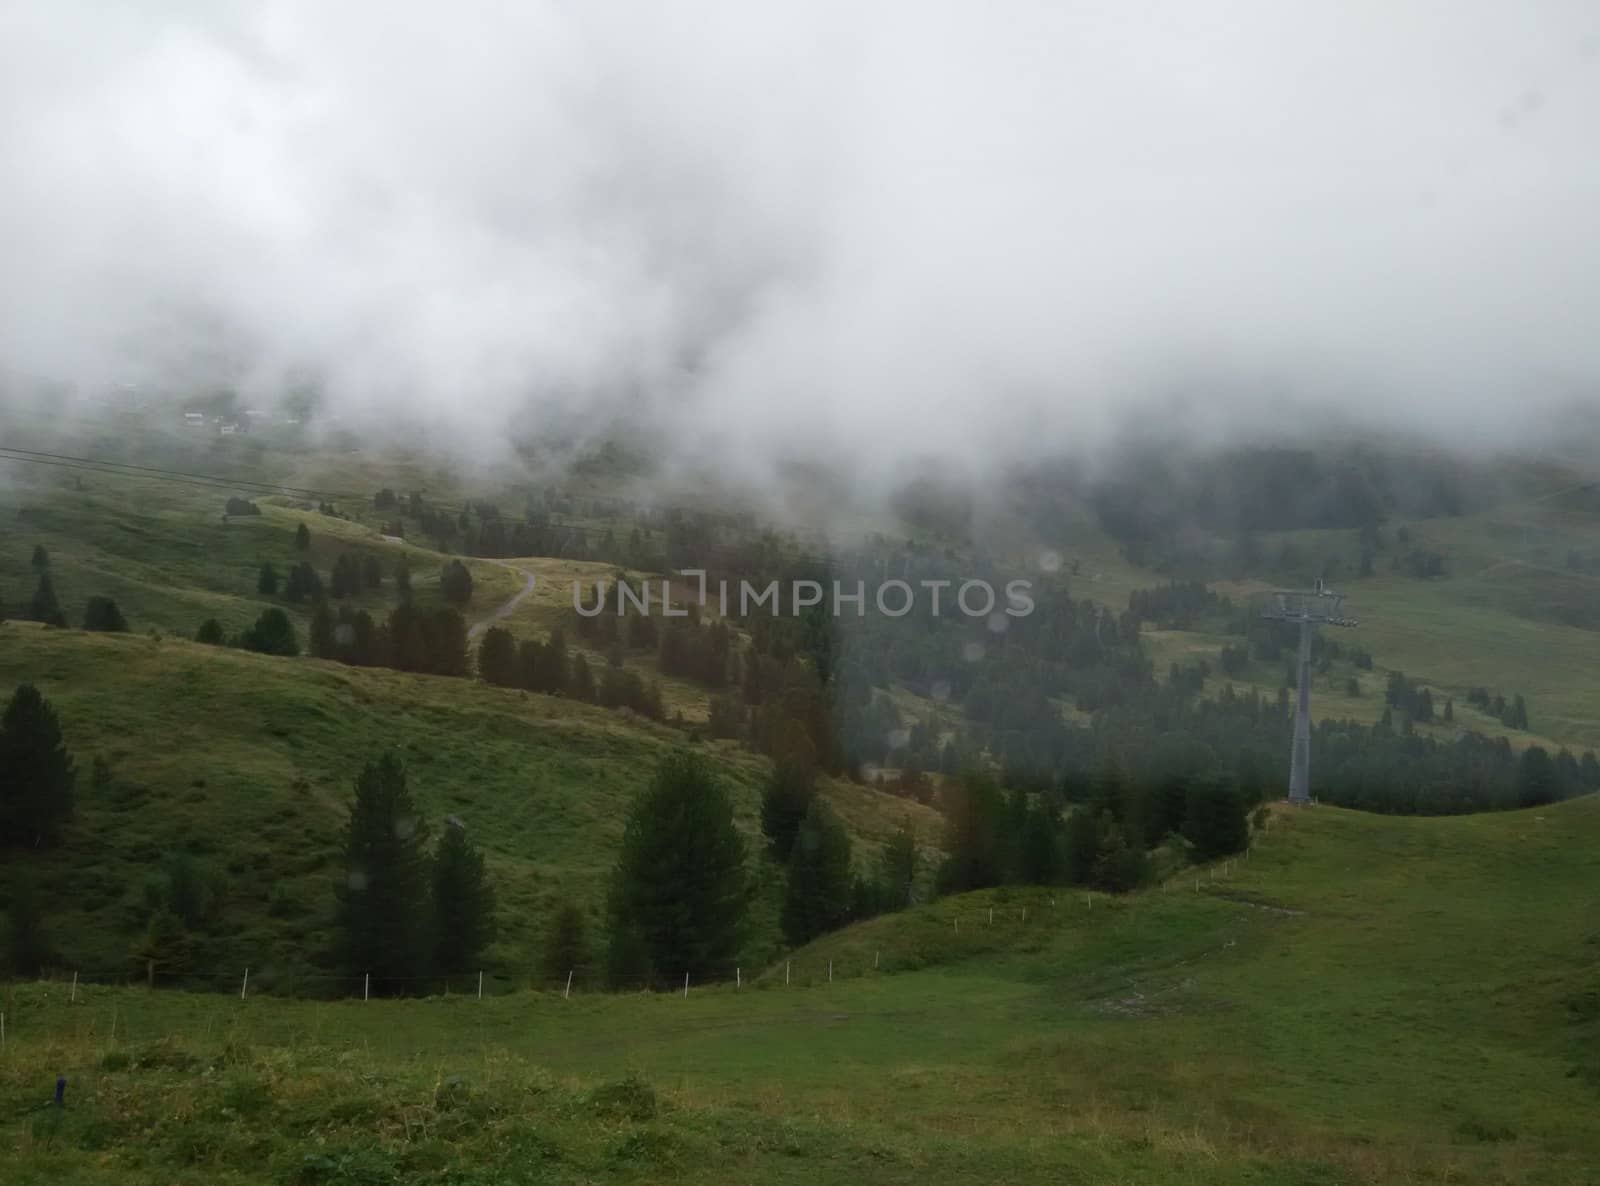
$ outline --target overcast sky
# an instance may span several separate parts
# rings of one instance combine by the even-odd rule
[[[1592,2],[1328,0],[1215,3],[929,2],[421,3],[0,1],[0,365],[92,383],[196,375],[226,357],[251,396],[270,396],[292,366],[315,366],[342,412],[392,405],[444,412],[491,434],[529,400],[571,409],[629,406],[762,458],[817,442],[888,456],[1036,449],[1097,440],[1120,411],[1168,400],[1229,422],[1244,409],[1345,406],[1366,417],[1501,433],[1541,402],[1600,398],[1600,11]]]

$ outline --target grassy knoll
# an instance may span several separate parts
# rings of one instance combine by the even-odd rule
[[[399,749],[435,829],[449,813],[460,817],[486,852],[499,889],[502,936],[491,966],[531,970],[551,901],[569,897],[595,910],[619,843],[627,805],[680,732],[624,714],[475,683],[300,659],[272,658],[171,639],[87,634],[12,622],[0,624],[0,689],[32,680],[55,705],[81,769],[79,815],[60,850],[26,858],[46,896],[68,904],[50,920],[66,963],[98,976],[127,971],[128,946],[148,915],[143,886],[165,853],[184,848],[226,877],[226,904],[219,923],[201,942],[194,966],[227,980],[247,963],[291,985],[324,947],[351,780],[361,765],[387,747]],[[937,836],[931,811],[863,789],[839,786],[830,790],[868,859],[909,814],[929,842]],[[754,858],[763,760],[728,744],[707,747],[733,794]],[[776,945],[768,902],[751,942],[752,962]],[[94,786],[89,767],[97,755],[111,766],[110,783]]]
[[[1445,819],[1376,818],[1332,809],[1277,814],[1247,861],[1113,903],[1039,892],[971,895],[859,926],[795,954],[790,985],[777,965],[755,986],[643,997],[520,993],[488,999],[313,1003],[91,988],[70,1004],[64,984],[14,986],[6,996],[9,1046],[0,1068],[0,1136],[16,1183],[735,1181],[1293,1183],[1573,1183],[1590,1181],[1600,1156],[1594,985],[1600,965],[1595,926],[1600,800],[1588,798],[1543,811]],[[56,1073],[69,1078],[67,1112],[23,1111],[48,1098]]]

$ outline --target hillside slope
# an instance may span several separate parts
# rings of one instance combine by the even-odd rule
[[[1600,1158],[1600,1013],[1596,1008],[1600,797],[1538,811],[1443,819],[1387,819],[1324,808],[1276,813],[1247,861],[1114,902],[1041,898],[979,894],[860,926],[795,955],[792,982],[654,996],[526,994],[479,1000],[314,1003],[88,988],[70,1005],[65,985],[18,986],[9,997],[11,1055],[0,1067],[0,1142],[14,1150],[17,1182],[601,1181],[967,1183],[1371,1184],[1448,1182],[1470,1186],[1563,1186],[1592,1181]],[[902,939],[957,917],[978,946],[958,951],[954,926],[943,966],[897,974]],[[60,1072],[73,1084],[59,1133],[17,1116]]]
[[[681,733],[625,713],[463,681],[305,659],[281,659],[169,639],[46,629],[31,623],[0,623],[0,691],[31,680],[55,706],[80,768],[78,816],[60,850],[24,858],[42,883],[64,961],[92,978],[126,973],[128,949],[148,915],[143,886],[168,851],[187,850],[225,877],[226,902],[217,925],[195,954],[196,973],[232,982],[235,967],[251,966],[286,983],[313,971],[309,963],[324,949],[351,781],[363,763],[392,746],[408,764],[411,783],[435,830],[453,814],[486,851],[498,889],[502,935],[493,962],[522,973],[531,970],[551,902],[567,897],[596,911],[618,847],[628,804]],[[866,860],[908,816],[931,842],[936,818],[925,808],[854,786],[827,786]],[[756,816],[765,760],[725,743],[704,746],[731,792],[754,860],[760,860]],[[767,902],[752,940],[752,961],[777,943]],[[96,787],[90,767],[97,756],[109,765],[111,781]]]

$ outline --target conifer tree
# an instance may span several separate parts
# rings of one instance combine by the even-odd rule
[[[306,551],[310,549],[311,537],[305,522],[301,522],[297,527],[294,540],[295,548],[300,551]]]
[[[65,627],[67,623],[64,615],[60,608],[48,568],[40,572],[38,584],[30,603],[28,618],[32,620],[59,627]]]
[[[12,974],[19,978],[33,978],[39,976],[45,965],[51,961],[53,954],[37,897],[30,878],[26,873],[20,873],[12,878],[10,900],[8,904],[7,963]]]
[[[701,980],[727,974],[740,945],[748,894],[744,865],[744,845],[733,822],[732,805],[725,791],[696,754],[680,751],[665,758],[648,788],[637,798],[629,815],[608,902],[611,937],[610,966],[614,980],[635,974],[676,977],[686,972]]]
[[[36,544],[32,552],[31,565],[34,571],[44,573],[49,567],[49,556],[43,545]]]
[[[196,641],[203,644],[212,645],[221,645],[224,641],[224,629],[216,618],[208,618],[201,624],[196,634]]]
[[[898,910],[908,908],[912,902],[919,859],[914,831],[908,819],[884,847],[882,881],[885,891],[885,905],[887,909]]]
[[[276,596],[279,589],[279,576],[274,566],[270,563],[263,563],[260,567],[258,573],[257,589],[258,593],[267,596]]]
[[[253,626],[241,636],[240,643],[244,649],[271,655],[292,656],[299,654],[299,647],[292,624],[282,609],[272,608],[262,612]]]
[[[53,843],[72,814],[76,769],[63,739],[56,713],[32,684],[19,685],[0,719],[0,846],[39,847]]]
[[[503,687],[514,687],[518,681],[518,667],[515,641],[509,632],[499,627],[490,627],[484,634],[478,649],[478,675],[484,682]]]
[[[815,794],[815,771],[801,757],[789,756],[777,760],[768,779],[761,805],[761,825],[776,858],[784,863],[788,860],[801,825],[811,807]]]
[[[842,825],[820,797],[814,797],[795,835],[788,865],[788,874],[781,921],[785,936],[792,945],[798,946],[842,925],[850,917],[852,892],[850,841]]]
[[[432,942],[429,908],[431,869],[426,847],[427,828],[408,788],[405,769],[394,754],[388,754],[366,765],[355,781],[355,795],[346,829],[344,875],[336,887],[337,919],[343,965],[353,976],[371,975],[375,987],[387,992],[402,992],[416,985],[416,978],[425,975]]]
[[[85,610],[83,629],[87,631],[114,632],[128,632],[128,624],[113,599],[105,596],[96,595],[89,598]]]
[[[592,971],[586,921],[582,912],[574,903],[565,900],[557,910],[547,931],[542,954],[542,972],[547,981],[564,985],[570,972],[574,985],[582,985],[590,979]]]
[[[481,854],[467,837],[464,827],[452,820],[446,826],[437,846],[432,867],[432,896],[435,931],[434,964],[436,971],[447,974],[469,971],[475,966],[478,956],[494,935],[494,897]]]

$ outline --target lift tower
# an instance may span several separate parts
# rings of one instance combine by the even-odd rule
[[[1320,625],[1350,627],[1357,625],[1355,618],[1345,617],[1342,612],[1344,596],[1326,589],[1320,577],[1312,591],[1277,591],[1263,613],[1263,618],[1298,624],[1298,683],[1289,786],[1289,802],[1294,805],[1309,805],[1311,649],[1312,631]]]

